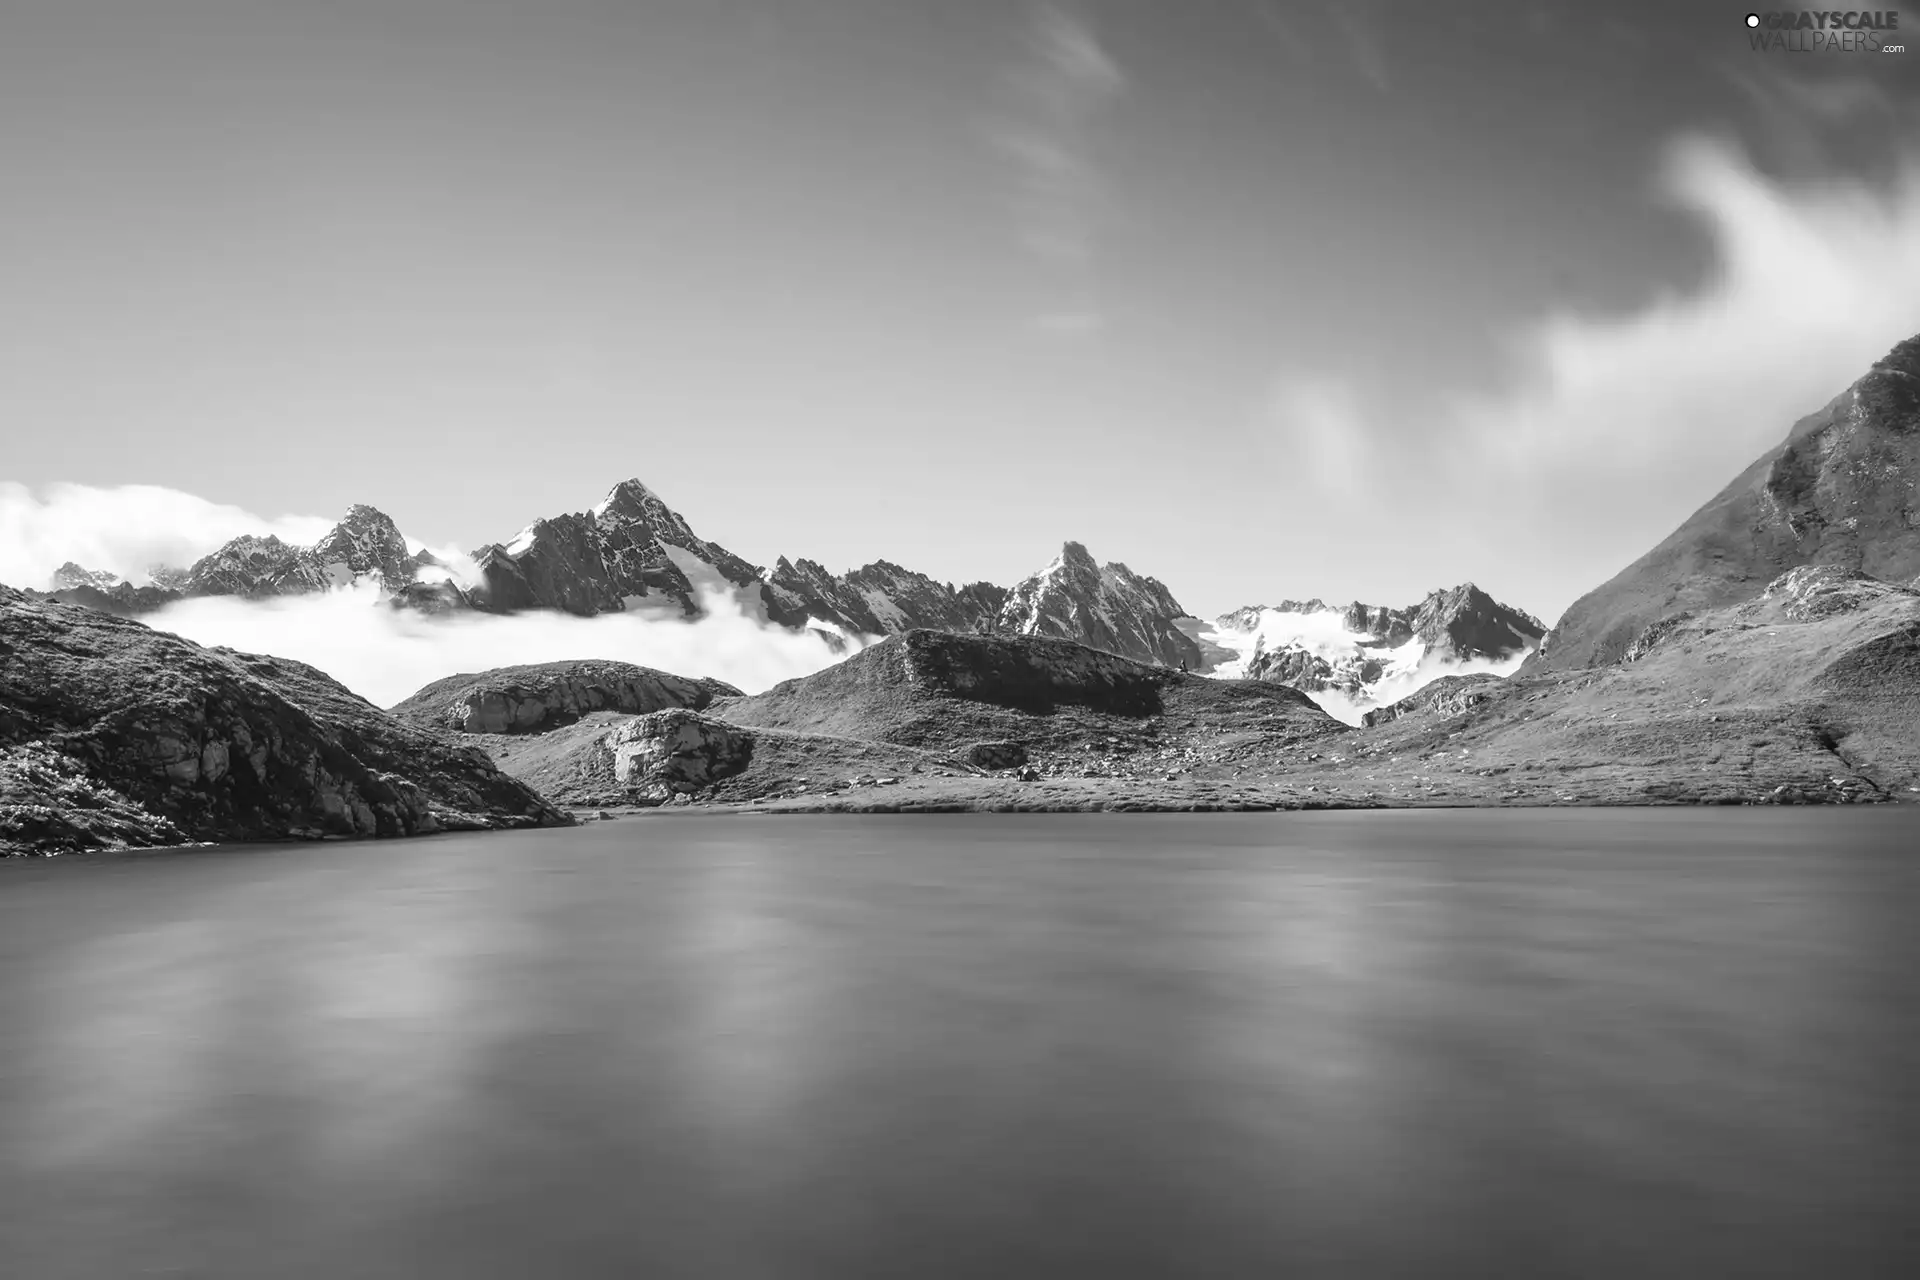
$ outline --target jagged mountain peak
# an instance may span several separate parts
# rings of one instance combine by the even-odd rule
[[[1197,666],[1202,658],[1197,643],[1174,623],[1186,614],[1161,583],[1135,574],[1122,563],[1100,567],[1084,544],[1068,540],[1052,562],[1011,589],[999,611],[994,629],[1024,635],[1044,635],[1073,640],[1137,660],[1170,665]]]
[[[698,537],[683,517],[636,477],[614,484],[603,500],[584,514],[565,514],[535,520],[508,544],[492,544],[476,554],[482,582],[475,601],[480,607],[501,611],[551,607],[582,615],[666,606],[689,618],[700,613],[702,592],[715,587],[764,592],[760,571],[722,547]]]
[[[344,585],[372,573],[391,588],[411,581],[419,567],[397,525],[385,512],[364,503],[351,506],[343,518],[312,547],[312,555],[333,585]]]
[[[663,514],[680,524],[685,523],[659,496],[638,478],[629,478],[614,485],[602,500],[590,510],[595,520],[656,520]]]

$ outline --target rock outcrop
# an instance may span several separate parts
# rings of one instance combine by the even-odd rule
[[[745,730],[685,709],[673,709],[640,716],[609,729],[599,745],[611,758],[612,775],[631,803],[654,805],[669,802],[675,796],[698,792],[745,771],[752,759],[755,737]]]
[[[324,836],[399,836],[442,830],[565,824],[567,818],[529,788],[498,771],[483,753],[463,749],[381,712],[311,667],[286,660],[200,646],[129,620],[0,588],[0,749],[8,753],[6,797],[0,801],[0,829],[12,852],[176,840],[252,840]]]
[[[507,734],[540,732],[556,728],[595,712],[608,711],[639,715],[678,707],[702,711],[718,698],[741,696],[739,688],[711,678],[690,678],[631,664],[597,659],[499,668],[484,673],[457,675],[432,683],[389,710],[398,717],[433,727],[480,734]]]
[[[1527,666],[1530,671],[1568,670],[1614,663],[1646,628],[1669,615],[1718,609],[1753,599],[1785,571],[1802,565],[1834,565],[1892,583],[1912,579],[1920,569],[1920,336],[1903,342],[1832,402],[1795,424],[1783,444],[1763,455],[1656,547],[1569,607]]]
[[[1426,713],[1439,719],[1459,715],[1489,699],[1502,684],[1502,677],[1484,673],[1464,676],[1445,676],[1431,682],[1412,695],[1385,706],[1366,712],[1362,718],[1363,727],[1375,727],[1411,715]]]

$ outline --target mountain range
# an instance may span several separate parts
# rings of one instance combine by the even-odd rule
[[[1008,588],[984,581],[955,586],[884,560],[835,575],[814,560],[781,558],[765,570],[704,538],[638,478],[618,483],[590,510],[537,519],[512,538],[480,547],[461,563],[412,549],[390,516],[358,504],[316,544],[303,548],[270,536],[238,537],[186,568],[154,567],[142,585],[68,562],[50,583],[53,598],[128,616],[147,615],[177,600],[215,595],[252,599],[305,594],[370,584],[393,605],[433,612],[554,610],[580,616],[627,612],[690,620],[720,605],[771,625],[816,632],[840,652],[917,629],[1059,638],[1171,669],[1261,680],[1370,702],[1375,689],[1392,691],[1436,664],[1516,662],[1535,646],[1545,628],[1525,612],[1500,604],[1471,584],[1433,593],[1412,607],[1317,602],[1246,607],[1209,622],[1190,615],[1165,584],[1119,563],[1102,564],[1079,542],[1067,542],[1049,564]]]
[[[1920,800],[1920,338],[1910,339],[1766,453],[1662,543],[1570,608],[1551,631],[1468,583],[1404,608],[1288,600],[1203,621],[1186,614],[1164,585],[1068,544],[1048,567],[1010,588],[947,586],[887,563],[838,577],[805,560],[762,572],[700,538],[643,486],[627,481],[591,512],[545,520],[455,566],[413,551],[381,513],[361,506],[311,548],[251,537],[139,586],[63,565],[53,595],[0,588],[0,854],[225,839],[375,835],[570,823],[565,806],[733,805],[852,810],[1274,808],[1491,804],[1846,804]],[[127,611],[197,593],[254,596],[321,591],[368,581],[401,607],[698,611],[718,591],[776,624],[860,638],[861,650],[828,669],[755,693],[606,659],[448,675],[384,712],[300,662],[203,647],[75,600]],[[1421,684],[1344,725],[1304,690],[1383,694],[1402,676]]]

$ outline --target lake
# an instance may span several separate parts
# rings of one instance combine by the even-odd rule
[[[1920,1273],[1920,810],[1880,808],[791,818],[659,815],[564,830],[357,844],[227,847],[0,863],[0,1270],[13,1280],[65,1277],[392,1277],[1506,1276],[1843,1277]]]

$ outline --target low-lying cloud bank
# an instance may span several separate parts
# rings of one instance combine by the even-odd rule
[[[857,639],[838,652],[820,635],[790,631],[755,621],[723,592],[702,593],[706,615],[694,622],[628,613],[587,618],[541,611],[510,615],[468,614],[433,616],[391,607],[372,586],[255,602],[213,596],[181,601],[141,620],[196,642],[289,658],[315,666],[378,706],[391,706],[437,678],[511,665],[590,658],[626,661],[689,676],[711,676],[751,692],[831,666],[866,643]]]
[[[45,590],[54,571],[70,560],[89,570],[111,572],[141,585],[147,581],[147,570],[156,564],[185,568],[235,537],[274,535],[291,544],[311,544],[324,536],[338,520],[311,516],[262,517],[236,506],[215,503],[183,491],[152,485],[100,487],[68,483],[47,484],[37,495],[22,484],[0,480],[0,583]]]

